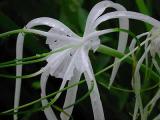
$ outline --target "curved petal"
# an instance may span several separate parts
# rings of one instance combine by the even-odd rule
[[[145,117],[144,114],[143,106],[141,97],[140,93],[141,87],[141,80],[139,71],[142,64],[148,53],[150,49],[151,45],[149,45],[144,53],[138,62],[135,69],[134,78],[133,77],[134,81],[134,82],[133,86],[135,90],[136,99],[136,103],[134,104],[137,104],[139,109],[140,109],[141,117],[142,120],[144,120]]]
[[[52,32],[47,32],[39,30],[33,29],[27,29],[25,30],[31,33],[37,34],[43,36],[51,38],[53,38],[54,41],[54,37],[56,39],[65,40],[69,42],[80,42],[80,39],[78,39],[74,37],[69,37],[61,34],[53,33],[54,32],[50,33]]]
[[[49,71],[49,72],[51,75],[57,77],[55,78],[59,78],[59,74],[60,73],[57,74],[57,70],[58,68],[62,68],[63,69],[59,69],[62,71],[58,71],[59,72],[65,71],[66,69],[63,65],[65,64],[63,64],[65,60],[70,59],[67,57],[71,57],[69,56],[70,52],[70,49],[68,49],[60,52],[55,53],[51,55],[46,59],[48,63],[46,66],[48,67]],[[60,77],[60,78],[64,78],[62,77]]]
[[[65,101],[63,107],[64,108],[69,106],[75,103],[77,93],[78,87],[79,86],[74,86],[74,87],[67,90]],[[75,69],[73,77],[71,79],[68,84],[68,86],[72,85],[79,82],[81,75],[81,73],[80,73],[76,70]],[[70,115],[71,115],[73,110],[74,106],[72,106],[70,107],[66,109],[65,108],[65,112],[69,114]],[[69,120],[70,117],[65,115],[66,114],[62,113],[60,115],[62,120]]]
[[[76,34],[71,31],[70,29],[60,22],[54,19],[45,17],[40,17],[42,18],[38,18],[31,21],[25,26],[28,28],[30,28],[41,25],[45,25],[56,29],[60,29],[59,30],[68,34],[71,36],[78,38],[79,38]],[[22,59],[23,55],[23,49],[24,37],[22,33],[21,32],[18,36],[17,40],[16,49],[16,58],[18,59]],[[19,79],[16,79],[16,86],[15,86],[16,88],[15,93],[14,108],[16,108],[19,104],[20,96],[21,82],[21,78],[17,78]],[[16,74],[17,76],[21,76],[22,74],[22,65],[17,65],[16,70]],[[17,118],[17,115],[14,115],[14,120],[18,119]]]
[[[46,95],[46,91],[45,93],[46,89],[46,84],[48,79],[49,73],[50,72],[46,71],[42,73],[40,81],[41,83],[40,82],[41,86],[41,92],[42,90],[41,95],[41,97],[45,97]],[[47,107],[49,108],[45,108],[44,111],[44,112],[46,116],[47,120],[57,120],[57,118],[53,111],[51,107]],[[42,102],[42,106],[46,106],[48,103],[47,99],[45,99],[40,102]]]
[[[41,91],[41,97],[45,97],[46,95],[46,85],[49,74],[48,68],[47,70],[43,72],[41,76],[41,81],[40,79],[41,83],[41,89],[42,93]],[[57,120],[56,116],[53,111],[51,107],[49,107],[45,109],[44,112],[48,120]],[[67,82],[67,80],[63,80],[59,90],[63,89],[65,86]],[[42,100],[42,106],[46,106],[48,104],[48,100],[47,99],[43,99],[45,100]],[[58,99],[60,97],[61,93],[60,93],[56,94],[57,95],[53,98],[55,99]]]
[[[134,49],[137,42],[136,39],[132,39],[130,44],[129,49],[131,51]],[[143,37],[148,35],[149,33],[150,32],[147,32],[143,33],[139,35],[136,36],[136,38],[141,39]]]
[[[137,118],[139,106],[138,104],[138,100],[136,99],[135,103],[133,116],[133,120],[136,120]]]
[[[109,8],[113,8],[117,10],[118,11],[123,11],[127,10],[121,5],[116,3],[111,2],[113,1],[106,0],[104,1],[102,1],[96,4],[91,10],[89,14],[86,22],[86,26],[85,30],[84,35],[85,36],[90,33],[96,30],[95,27],[93,30],[93,26],[95,22],[102,14],[105,10],[105,9]],[[127,25],[126,26],[127,30],[128,28],[128,20],[126,19],[121,19],[120,22],[120,24],[125,24],[121,26]]]
[[[159,53],[160,49],[159,44],[160,44],[160,40],[159,36],[160,30],[155,28],[154,27],[151,31],[151,35],[153,38],[151,42],[151,47],[150,52],[152,57],[154,58],[156,53]]]
[[[49,26],[49,27],[57,29],[60,31],[65,33],[74,37],[78,37],[79,39],[79,36],[74,33],[65,25],[59,21],[55,19],[47,17],[39,17],[41,18],[37,18],[30,21],[26,26],[26,28],[30,28],[41,25]]]
[[[93,27],[94,29],[101,23],[107,20],[117,18],[123,18],[121,17],[128,18],[138,20],[143,21],[149,24],[150,24],[156,28],[159,28],[160,26],[160,22],[157,20],[151,17],[140,13],[128,11],[114,11],[116,12],[112,12],[105,14],[97,19]]]
[[[21,78],[16,78],[15,92],[14,101],[14,108],[17,108],[19,105],[20,98],[21,84]],[[22,59],[23,55],[21,52],[23,51],[23,46],[20,44],[23,44],[23,41],[24,37],[22,33],[18,35],[16,49],[16,59]],[[16,68],[16,76],[21,76],[22,74],[22,65],[17,65]],[[17,120],[18,118],[17,114],[14,115],[14,120]],[[13,111],[16,112],[18,112],[18,110]]]
[[[77,49],[73,55],[68,65],[64,74],[63,80],[71,80],[71,79],[73,75],[73,73],[76,67],[76,61],[78,60],[79,54],[79,49]],[[80,72],[81,75],[82,73],[82,71],[81,73],[80,68],[77,68],[78,72]]]
[[[143,21],[148,23],[156,27],[156,28],[159,27],[160,27],[160,22],[150,17],[139,13],[127,11],[118,11],[114,12],[111,12],[103,15],[97,19],[93,28],[95,28],[101,23],[107,20],[115,18],[129,18]],[[111,77],[109,87],[112,84],[118,69],[119,65],[117,67],[116,65],[113,69]],[[119,44],[118,46],[120,47],[118,47],[121,52],[124,52],[126,45],[126,41],[120,42],[119,40]]]
[[[135,73],[137,73],[139,71],[142,64],[146,55],[147,55],[150,49],[151,45],[149,45],[146,50],[143,54],[139,61],[138,62],[136,66]]]
[[[152,62],[158,72],[160,73],[160,68],[156,60],[154,59],[156,58],[152,58]]]
[[[99,93],[97,84],[95,79],[93,80],[94,79],[91,80],[89,74],[91,73],[86,72],[84,73],[88,88],[91,88],[91,81],[95,81],[94,82],[94,86],[93,90],[90,95],[91,102],[93,111],[94,117],[95,120],[105,120],[103,109],[102,104]]]
[[[94,86],[93,90],[90,95],[92,107],[93,109],[94,119],[97,120],[105,120],[104,115],[103,109],[99,93],[97,84],[94,76],[93,71],[90,60],[87,54],[87,50],[86,52],[85,49],[82,49],[80,53],[82,57],[82,65],[84,65],[84,69],[85,69],[84,73],[88,88],[91,88],[92,81],[94,82]]]
[[[126,10],[122,5],[115,3],[114,3],[110,1],[104,1],[100,2],[94,6],[89,15],[86,23],[85,35],[92,32],[96,30],[97,29],[93,28],[94,24],[96,20],[96,19],[100,18],[102,14],[105,10],[106,9],[109,7],[114,8],[118,11],[126,11]],[[125,52],[123,51],[125,50],[128,38],[128,34],[123,32],[120,32],[119,36],[118,47],[117,49],[121,52]],[[120,24],[120,28],[127,29],[128,31],[129,27],[129,20],[126,18],[120,18],[119,20]],[[109,86],[113,83],[113,79],[114,80],[120,64],[119,62],[118,64],[116,64],[113,68],[110,80],[110,82]],[[95,52],[98,47],[99,47],[100,41],[98,37],[95,37],[92,41],[92,48]],[[118,59],[117,57],[114,62],[115,63]]]
[[[86,27],[84,35],[88,34],[96,30],[97,29],[93,28],[94,24],[96,20],[96,19],[100,18],[100,14],[101,16],[102,14],[105,10],[106,9],[110,7],[111,8],[113,8],[117,10],[118,11],[126,11],[126,10],[122,5],[115,3],[114,3],[110,1],[103,1],[101,2],[100,2],[94,6],[89,14],[86,24]],[[119,37],[118,50],[122,51],[123,52],[126,46],[127,41],[128,37],[128,34],[123,32],[120,32]],[[119,19],[120,23],[120,28],[127,29],[129,29],[129,22],[127,18],[121,18]],[[93,43],[92,48],[94,51],[99,47],[100,41],[98,37],[95,37],[97,38],[93,38],[95,39],[91,41],[95,41],[91,43]],[[115,69],[112,71],[117,71],[117,68],[116,67],[112,68]],[[112,78],[114,78],[114,74],[112,74]]]
[[[113,3],[114,2],[110,1],[106,0],[107,1],[102,1],[96,4],[91,10],[89,14],[87,19],[86,24],[84,35],[85,36],[90,33],[94,31],[92,30],[91,32],[90,28],[94,23],[97,18],[104,12],[106,8],[110,7]]]
[[[160,114],[159,114],[152,120],[160,120]]]
[[[144,113],[146,119],[154,107],[156,103],[160,97],[160,88],[156,93],[155,95],[151,100],[146,106],[144,110]],[[157,118],[160,118],[160,114],[159,117],[157,116],[158,117],[153,120],[160,120]]]

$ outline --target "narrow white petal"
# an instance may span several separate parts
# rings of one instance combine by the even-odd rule
[[[54,73],[54,77],[55,76],[58,78],[62,78],[63,79],[68,66],[70,62],[72,57],[69,55],[68,56],[67,55],[65,59],[56,70]]]
[[[91,12],[90,12],[86,23],[86,27],[84,35],[85,37],[87,33],[88,34],[94,31],[96,31],[96,28],[93,28],[94,24],[96,20],[96,19],[100,18],[100,16],[105,10],[105,9],[109,8],[113,8],[117,10],[118,11],[126,11],[126,10],[122,5],[115,3],[106,0],[106,1],[99,2],[99,3],[95,5],[96,6],[92,8]],[[128,37],[128,34],[123,32],[120,32],[119,38],[118,49],[119,50],[122,52],[125,50]],[[120,28],[127,29],[129,29],[129,20],[126,18],[121,18],[119,19],[120,23]],[[99,46],[99,45],[100,41],[98,37],[91,40],[93,41],[92,48],[95,52],[96,50]],[[118,70],[118,66],[120,65],[116,64],[118,65],[114,67],[113,70],[114,71],[116,72]],[[115,74],[112,74],[111,79],[114,79]],[[114,60],[116,61],[119,59]],[[98,41],[99,41],[99,42],[95,42]]]
[[[49,69],[49,73],[53,76],[56,76],[54,77],[59,78],[59,74],[57,74],[57,70],[60,66],[61,69],[63,66],[63,62],[66,61],[64,60],[68,58],[70,53],[70,49],[65,50],[60,52],[58,52],[49,56],[47,59],[48,64],[47,65]],[[64,67],[63,69],[65,69]]]
[[[156,58],[152,58],[152,62],[159,73],[160,73],[160,68],[156,60],[154,59]]]
[[[74,87],[67,90],[66,96],[63,108],[64,108],[75,103],[76,97],[78,86],[74,86]],[[74,72],[74,74],[71,80],[69,81],[68,86],[72,85],[79,82],[81,75],[76,69]],[[71,106],[71,107],[64,110],[67,114],[71,115],[74,107],[75,106]],[[60,115],[62,120],[69,120],[70,117],[64,114],[65,113],[60,113],[62,114]]]
[[[75,36],[73,37],[78,37],[79,39],[79,36],[74,33],[65,25],[59,21],[55,19],[47,17],[39,17],[41,18],[37,18],[29,22],[26,26],[27,28],[31,28],[37,26],[43,25],[48,26],[52,28],[59,29],[61,31],[68,33],[70,35]]]
[[[142,120],[146,120],[143,118],[145,118],[144,113],[142,101],[140,91],[141,87],[140,80],[140,75],[138,71],[134,76],[134,82],[133,87],[135,91],[135,99],[136,97],[135,107],[133,119],[135,119],[136,118],[138,114],[137,115],[138,109],[140,110],[141,118]]]
[[[17,38],[16,49],[16,59],[22,59],[23,55],[22,53],[23,49],[22,43],[23,44],[24,37],[22,33],[20,33]],[[15,92],[14,101],[14,108],[18,107],[19,105],[20,98],[21,84],[21,78],[16,78]],[[16,68],[16,76],[21,76],[22,74],[22,65],[17,65]],[[17,120],[18,118],[18,117],[15,113],[14,118],[14,120]],[[13,111],[15,112],[19,111],[17,110]]]
[[[160,114],[159,114],[152,120],[160,120]]]
[[[154,28],[152,29],[150,34],[152,35],[150,36],[154,38],[151,40],[151,47],[150,52],[152,57],[155,57],[156,53],[159,53],[160,49],[159,43],[160,45],[159,33],[160,33],[159,29]]]
[[[89,89],[90,87],[91,89],[91,81],[94,81],[94,86],[93,90],[90,94],[90,96],[93,112],[94,116],[94,120],[105,120],[104,115],[102,104],[99,93],[97,84],[95,79],[93,80],[94,79],[90,79],[90,75],[88,75],[92,73],[85,72],[84,75],[85,73],[85,78]]]
[[[41,76],[40,83],[41,81],[41,97],[45,97],[46,95],[46,91],[45,93],[46,89],[46,84],[48,79],[49,73],[48,71],[44,71]],[[57,120],[56,116],[51,107],[47,107],[49,108],[45,108],[44,111],[44,112],[46,116],[47,120]],[[48,103],[47,99],[45,99],[40,102],[42,102],[42,106],[46,106]]]
[[[85,37],[84,36],[84,41],[88,40],[92,40],[93,38],[99,36],[113,32],[114,32],[114,28],[110,28],[112,29],[108,29],[95,31],[89,34]]]
[[[45,97],[46,95],[46,84],[48,79],[49,73],[48,69],[44,69],[46,70],[42,73],[41,78],[41,97]],[[47,120],[57,120],[56,116],[51,107],[49,107],[45,109],[44,112],[47,118]],[[63,89],[65,86],[67,82],[66,80],[63,80],[59,90]],[[48,104],[48,100],[46,99],[45,99],[40,102],[42,102],[42,106],[46,106]],[[53,98],[55,99],[58,99],[60,97],[61,93],[60,93],[56,94],[57,95]]]
[[[148,53],[150,49],[151,45],[149,45],[145,52],[144,52],[142,56],[138,62],[136,66],[135,73],[138,72],[143,62],[145,57]]]
[[[120,32],[119,37],[118,46],[117,50],[123,53],[125,52],[123,51],[125,51],[128,39],[128,33],[122,32]],[[110,79],[109,88],[111,86],[116,76],[118,69],[120,65],[120,63],[114,65]],[[129,20],[124,18],[120,18],[119,20],[120,24],[120,28],[123,29],[124,29],[128,30],[129,28]],[[114,63],[115,63],[120,59],[117,58],[115,58]]]
[[[85,30],[84,35],[85,36],[91,32],[93,32],[89,30],[91,26],[92,26],[94,22],[105,10],[107,8],[110,6],[112,6],[110,5],[114,3],[111,1],[109,1],[105,0],[107,1],[102,1],[96,4],[91,10],[89,14],[86,22],[86,26]]]
[[[135,40],[137,39],[132,39],[130,44],[129,49],[131,52],[135,47],[135,46],[138,41]],[[140,39],[145,36],[149,34],[149,32],[144,32],[146,33],[143,33],[139,35],[135,36],[139,39]]]
[[[134,110],[133,116],[133,120],[136,120],[137,119],[139,106],[138,105],[138,100],[136,99]]]
[[[146,106],[144,110],[145,119],[146,118],[147,118],[150,113],[154,107],[157,101],[159,100],[160,96],[160,88],[156,93],[155,95]],[[154,119],[159,120],[157,118],[159,118],[160,118],[160,117],[156,116],[158,117],[156,118]]]
[[[32,33],[47,37],[51,38],[55,38],[53,40],[55,39],[60,40],[64,40],[62,41],[66,40],[70,42],[77,42],[75,43],[80,42],[80,39],[79,38],[69,37],[64,35],[60,35],[56,33],[52,33],[39,30],[33,29],[26,29],[27,31]]]
[[[105,14],[97,19],[95,24],[94,27],[95,28],[101,23],[107,20],[115,18],[130,18],[140,20],[148,23],[156,27],[160,27],[160,22],[150,17],[139,13],[126,11],[115,11],[117,12],[113,12],[106,14]],[[119,65],[120,64],[116,64],[113,69],[111,77],[109,87],[112,84],[117,72]],[[126,45],[127,40],[124,39],[124,41],[119,41],[119,45],[118,50],[122,51],[123,52],[124,52]]]
[[[136,106],[138,105],[139,110],[140,108],[141,119],[144,120],[145,119],[144,112],[143,108],[142,101],[140,93],[141,87],[141,79],[139,71],[140,71],[140,68],[150,49],[150,46],[152,45],[149,45],[144,53],[138,62],[136,66],[135,72],[134,75],[134,79],[133,77],[134,81],[133,88],[135,89],[135,93],[136,99],[135,107],[138,107]],[[137,108],[136,108],[135,108],[136,111]],[[133,114],[136,115],[136,113]]]
[[[53,63],[57,60],[63,58],[67,56],[66,54],[70,52],[71,50],[72,49],[68,49],[58,52],[52,54],[48,56],[49,57],[45,60],[49,63]]]
[[[149,60],[148,53],[145,58],[145,63],[147,67],[149,65],[148,58]],[[146,52],[149,42],[146,42],[145,45],[144,49],[145,49]],[[150,31],[149,33],[146,38],[146,39],[150,37],[151,35]],[[150,47],[150,49],[151,49],[151,48]]]
[[[85,71],[84,73],[88,88],[90,89],[91,88],[91,84],[92,80],[94,82],[94,86],[93,90],[90,95],[92,107],[93,109],[94,119],[97,120],[105,120],[104,115],[103,109],[99,93],[98,88],[93,72],[91,64],[87,54],[87,52],[84,52],[86,51],[82,49],[81,51],[82,61],[83,64],[81,65],[84,65]]]
[[[75,63],[77,60],[78,55],[79,57],[79,49],[77,49],[73,55],[69,63],[64,75],[63,80],[71,80],[72,76],[73,76],[73,72],[76,67]],[[77,68],[77,70],[78,70],[78,69]]]
[[[93,28],[95,28],[101,23],[107,20],[117,18],[128,18],[138,20],[143,21],[149,24],[150,24],[156,28],[159,28],[160,26],[160,22],[157,20],[151,17],[140,13],[128,11],[114,11],[116,12],[112,12],[105,14],[96,20],[96,23],[95,23]]]
[[[84,35],[86,35],[96,30],[94,29],[92,29],[95,22],[102,14],[105,10],[105,9],[109,8],[113,8],[117,10],[118,11],[123,11],[127,10],[121,5],[116,3],[111,2],[113,1],[106,0],[104,1],[102,1],[96,4],[91,10],[89,14],[87,19],[85,31]],[[128,24],[127,21],[128,23],[127,19],[121,19],[125,21],[124,22],[120,20],[120,24],[122,24],[122,26],[125,25],[129,26],[126,24]]]

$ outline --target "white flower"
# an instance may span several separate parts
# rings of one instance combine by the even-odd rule
[[[133,120],[135,120],[137,116],[138,110],[140,110],[141,118],[143,120],[145,120],[145,114],[147,113],[144,113],[143,106],[140,93],[141,87],[140,67],[142,64],[145,58],[147,58],[148,53],[150,51],[153,58],[152,61],[155,67],[159,72],[160,70],[160,66],[159,68],[158,64],[154,58],[154,54],[157,53],[160,47],[159,46],[159,38],[156,38],[155,40],[155,34],[153,36],[153,33],[154,33],[158,34],[155,31],[160,29],[160,22],[157,20],[151,17],[147,16],[143,14],[138,13],[129,11],[117,11],[115,12],[111,12],[107,14],[105,14],[98,18],[95,22],[93,29],[95,28],[101,23],[109,19],[118,18],[128,18],[143,21],[147,23],[152,25],[154,29],[155,30],[152,33],[152,37],[150,37],[145,41],[143,42],[147,43],[145,45],[145,51],[144,53],[137,63],[135,71],[133,78],[134,84],[133,82],[133,87],[135,91],[136,100],[135,105],[134,113],[133,118]],[[110,87],[114,80],[118,69],[119,65],[119,63],[117,67],[117,65],[114,66],[110,80],[110,82],[109,87]],[[132,46],[134,46],[136,42],[134,39],[131,44],[130,48],[132,48],[131,51],[135,48]],[[139,37],[143,37],[144,36],[149,35],[148,31],[147,33],[142,33],[144,34],[139,35]],[[123,43],[118,45],[121,47],[122,47],[122,51],[125,50],[125,46],[123,46]],[[148,42],[146,42],[150,40],[151,44],[148,45]],[[145,60],[148,61],[147,59]],[[116,63],[116,60],[115,61]]]
[[[148,37],[146,41],[144,41],[145,45],[145,51],[144,53],[137,63],[135,71],[133,78],[134,79],[133,88],[135,89],[136,99],[135,108],[133,118],[133,120],[135,120],[139,109],[141,114],[141,119],[144,120],[145,120],[145,115],[143,108],[143,106],[140,93],[141,86],[140,67],[146,57],[146,61],[148,61],[147,58],[149,50],[150,52],[152,57],[153,57],[152,61],[156,69],[160,72],[160,68],[154,57],[156,53],[158,53],[160,49],[159,38],[159,32],[157,32],[160,28],[160,23],[159,21],[155,19],[150,17],[143,14],[138,13],[129,11],[117,11],[115,12],[111,12],[103,15],[96,20],[94,25],[91,27],[94,29],[100,24],[105,21],[110,19],[117,18],[128,18],[143,21],[147,23],[152,25],[154,29],[152,30],[151,35],[151,37],[149,32],[144,33],[136,37],[142,37],[147,35]],[[117,73],[118,67],[119,69],[119,64],[116,64],[113,69],[112,74],[110,80],[109,88],[111,86],[114,80]],[[122,48],[121,49],[117,49],[123,53],[126,47],[126,43],[119,40],[119,43],[118,48]],[[136,42],[137,41],[133,40],[130,46],[131,50],[130,48],[131,52],[134,48],[133,46],[134,46]],[[150,40],[150,44],[148,43]],[[156,97],[157,99],[157,95],[156,93]],[[116,62],[117,58],[115,61]],[[160,97],[159,95],[158,97]]]
[[[89,88],[91,85],[91,81],[94,81],[94,88],[91,94],[90,94],[93,111],[95,120],[104,120],[104,115],[101,101],[97,86],[88,54],[88,50],[92,49],[95,51],[99,47],[100,41],[99,36],[108,33],[115,31],[111,29],[106,30],[96,31],[96,27],[94,27],[97,19],[101,18],[102,13],[104,12],[106,8],[111,7],[121,11],[125,11],[125,8],[118,4],[106,0],[99,3],[95,5],[89,14],[86,24],[85,32],[83,37],[80,37],[74,33],[67,27],[60,22],[54,19],[44,17],[35,19],[29,22],[25,27],[31,32],[42,35],[47,37],[46,43],[48,44],[51,50],[54,50],[68,46],[74,46],[63,51],[55,53],[55,54],[48,56],[47,60],[48,64],[41,70],[42,74],[41,79],[41,87],[42,91],[41,96],[45,96],[46,95],[45,91],[47,79],[49,75],[55,76],[55,77],[63,79],[60,89],[64,87],[67,81],[69,80],[68,84],[72,84],[79,81],[82,73],[84,73],[85,79]],[[64,106],[65,107],[75,102],[77,90],[77,86],[73,88],[68,90],[65,101]],[[23,48],[24,34],[20,33],[17,40],[17,59],[22,59]],[[126,33],[120,32],[119,39],[119,45],[118,50],[124,52],[126,46],[128,34]],[[17,107],[19,103],[21,79],[17,79],[16,81],[15,102],[14,106]],[[55,120],[57,119],[51,107],[44,109],[47,119],[51,120]],[[47,32],[40,31],[33,29],[29,29],[41,25],[46,25],[52,28]],[[127,29],[129,26],[128,19],[124,18],[120,18],[120,28]],[[22,76],[22,65],[17,65],[17,76]],[[73,106],[65,110],[70,116],[73,110]],[[61,114],[61,120],[66,120],[70,118],[62,113]],[[47,99],[42,101],[43,106],[48,103]],[[108,16],[108,20],[114,18],[114,16]],[[15,114],[14,119],[17,119],[17,116]],[[59,94],[55,97],[57,98],[61,95]],[[115,70],[118,69],[118,64]]]
[[[60,89],[64,87],[69,80],[69,85],[79,81],[82,73],[85,76],[88,87],[90,87],[92,79],[94,82],[94,87],[93,91],[90,96],[91,98],[92,106],[95,120],[104,120],[104,115],[102,105],[99,94],[97,86],[88,54],[89,50],[91,49],[95,51],[98,47],[100,43],[99,36],[113,31],[115,30],[110,29],[98,31],[96,29],[99,24],[110,19],[119,18],[120,22],[120,28],[127,29],[129,28],[128,18],[139,20],[146,22],[152,25],[157,31],[160,26],[160,22],[148,16],[135,12],[125,11],[125,8],[118,4],[114,3],[110,1],[102,1],[94,6],[89,15],[86,24],[85,32],[83,37],[80,37],[74,33],[67,27],[60,22],[54,19],[44,17],[35,19],[29,22],[26,26],[27,29],[32,32],[37,34],[42,35],[47,37],[46,43],[49,45],[50,49],[54,51],[54,50],[68,46],[72,46],[72,47],[49,56],[46,60],[47,60],[48,64],[41,70],[42,74],[41,79],[41,87],[42,91],[41,96],[45,96],[46,94],[45,92],[47,80],[49,75],[55,76],[55,77],[63,79]],[[146,39],[151,41],[150,45],[147,41],[145,47],[145,52],[140,59],[137,64],[134,76],[135,82],[133,87],[135,88],[136,97],[136,101],[134,113],[134,118],[135,120],[139,108],[143,120],[144,118],[143,112],[144,112],[140,95],[140,91],[141,87],[140,82],[140,75],[139,70],[141,65],[148,54],[149,50],[153,58],[156,52],[157,53],[160,47],[156,45],[159,44],[159,38],[152,34],[158,33],[154,31],[149,38]],[[76,98],[76,95],[78,87],[75,87],[68,90],[67,93],[64,105],[64,107],[74,103]],[[120,32],[118,44],[118,50],[124,53],[127,44],[128,34]],[[24,37],[22,33],[18,34],[17,47],[17,60],[22,58],[23,45]],[[14,105],[16,108],[19,104],[20,90],[21,84],[21,80],[19,77],[16,81],[15,101]],[[46,117],[50,120],[55,120],[57,119],[54,113],[50,107],[44,110]],[[114,80],[119,67],[119,63],[114,66],[111,76],[109,86],[111,86]],[[29,29],[40,25],[45,25],[51,27],[51,28],[48,32],[40,31],[33,29]],[[108,6],[114,8],[118,11],[102,14]],[[22,65],[17,65],[17,76],[22,76]],[[71,115],[74,107],[67,108],[65,111]],[[130,50],[134,49],[136,43],[134,39],[130,46]],[[66,120],[70,118],[62,113],[61,114],[61,119]],[[156,61],[152,59],[155,66],[158,71],[159,67]],[[42,101],[43,106],[48,103],[47,99]],[[139,37],[146,35],[151,35],[148,33],[143,33]],[[56,99],[61,95],[57,94]],[[15,114],[14,118],[17,119],[17,117]],[[116,57],[115,62],[118,60]],[[157,94],[156,97],[157,100]]]
[[[155,104],[160,97],[160,93],[159,95],[160,89],[158,91],[152,99],[145,107],[143,110],[143,106],[140,93],[141,87],[141,83],[140,68],[145,59],[146,59],[146,63],[148,64],[148,58],[149,52],[152,58],[152,63],[158,72],[160,73],[160,68],[155,58],[156,53],[160,58],[159,54],[160,46],[160,30],[159,32],[160,26],[160,21],[158,26],[158,23],[156,27],[155,25],[154,28],[149,32],[144,33],[137,36],[139,39],[146,36],[145,45],[145,50],[143,54],[139,60],[138,61],[135,70],[133,78],[134,83],[133,81],[133,87],[135,90],[136,97],[136,101],[134,113],[133,120],[135,120],[138,112],[138,109],[140,109],[141,117],[141,119],[146,120],[148,116],[152,110],[155,105]],[[130,45],[130,51],[132,51],[135,47],[136,41],[134,40],[133,39]]]

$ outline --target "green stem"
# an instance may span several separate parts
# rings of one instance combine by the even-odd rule
[[[40,58],[40,59],[33,60],[25,62],[20,62],[8,64],[0,65],[0,68],[13,67],[11,66],[22,65],[23,64],[24,65],[36,63],[41,62],[46,60],[44,58]]]
[[[130,55],[128,54],[127,56],[124,54],[116,50],[106,46],[102,45],[101,44],[97,51],[103,54],[119,58],[123,58],[123,60],[130,64],[134,63],[133,62],[132,58],[128,56]],[[141,67],[141,69],[144,73],[146,69],[149,71],[154,80],[160,80],[160,77],[154,72],[149,68],[146,68],[146,66],[142,64]],[[0,74],[0,77],[13,78],[28,78],[32,77],[31,75],[19,76],[6,75]],[[95,74],[98,75],[111,68],[112,66],[113,68],[113,64],[105,68],[97,73]]]
[[[48,53],[46,53],[38,54],[34,56],[26,57],[27,58],[17,59],[13,60],[1,63],[0,62],[0,67],[1,69],[3,65],[7,65],[12,64],[18,65],[15,63],[20,62],[22,62],[30,60],[32,60],[44,57],[52,53],[50,52]]]
[[[28,30],[24,29],[19,29],[11,31],[10,31],[3,33],[0,34],[0,38],[9,37],[11,35],[23,32],[26,33],[30,33]],[[2,40],[1,38],[0,40]]]
[[[109,47],[102,45],[101,44],[97,51],[103,54],[108,55],[119,58],[122,58],[126,55],[122,53]],[[150,72],[152,79],[158,81],[156,80],[160,80],[160,76],[153,71],[149,68],[146,68],[147,67],[143,64],[142,63],[141,68],[142,72],[145,72],[147,70],[145,69],[149,70],[147,71]],[[132,58],[128,56],[128,57],[123,60],[130,64],[133,64],[133,62]],[[99,71],[98,74],[101,74]]]
[[[137,3],[138,8],[140,11],[141,12],[148,15],[152,15],[151,14],[146,5],[144,1],[145,0],[136,0],[136,5]]]
[[[57,50],[46,53],[40,54],[34,56],[28,57],[22,59],[18,59],[14,60],[1,63],[0,64],[0,68],[4,68],[14,66],[24,64],[22,65],[26,64],[30,64],[40,62],[46,60],[45,58],[42,58],[48,56],[57,52],[59,52],[69,48],[73,46],[66,46],[66,47],[58,49]]]
[[[49,98],[56,95],[57,94],[67,90],[75,86],[81,85],[82,84],[86,82],[85,80],[81,81],[79,82],[64,88],[60,90],[46,96],[41,98],[34,101],[18,107],[17,108],[8,110],[0,113],[0,115],[2,115],[6,114],[15,110],[18,110],[29,106],[41,101],[42,100]]]

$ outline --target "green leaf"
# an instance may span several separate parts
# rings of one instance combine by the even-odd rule
[[[12,21],[9,17],[4,14],[5,13],[0,12],[0,28],[6,31],[10,31],[11,30],[20,28],[13,22],[15,21]]]
[[[32,87],[35,89],[40,89],[40,81],[35,81],[32,83]]]
[[[86,22],[86,18],[87,20],[88,13],[85,9],[81,8],[79,8],[78,11],[78,17],[79,25],[81,29],[81,30],[83,33],[85,28]]]

